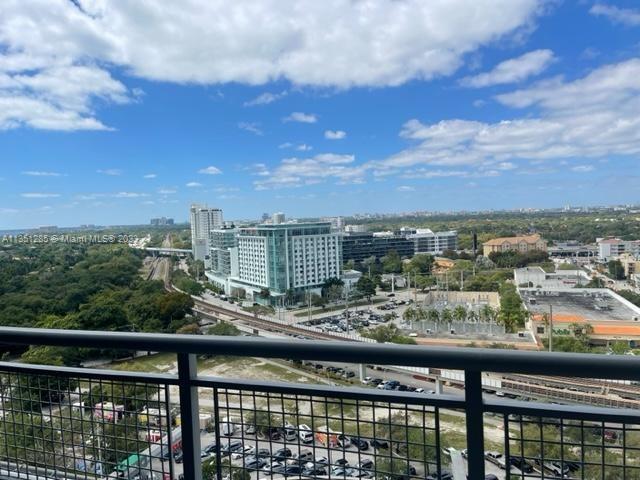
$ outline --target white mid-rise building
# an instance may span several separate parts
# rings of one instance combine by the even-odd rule
[[[342,261],[341,234],[332,231],[330,223],[311,223],[287,224],[268,224],[239,229],[236,239],[237,245],[237,256],[231,256],[232,270],[228,289],[235,290],[243,289],[250,297],[254,297],[264,289],[268,289],[273,296],[283,295],[288,290],[301,291],[319,289],[328,278],[340,278]]]
[[[219,228],[223,226],[223,214],[221,209],[217,208],[211,208],[205,205],[196,204],[192,204],[190,208],[190,219],[192,246],[192,252],[195,260],[204,260],[209,253],[209,239],[210,231]]]
[[[633,257],[640,258],[640,240],[629,241],[616,238],[601,238],[597,240],[599,260],[608,261],[611,259],[616,259],[624,254],[628,254]]]
[[[412,241],[414,245],[414,254],[422,253],[439,254],[447,250],[457,250],[458,247],[457,242],[458,236],[456,231],[450,231],[434,232],[429,229],[410,229],[406,228],[401,229],[401,233],[406,235],[406,238]]]

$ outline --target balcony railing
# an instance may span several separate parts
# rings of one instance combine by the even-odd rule
[[[542,403],[491,397],[483,393],[482,377],[487,373],[536,375],[640,381],[640,360],[629,356],[606,356],[312,341],[286,341],[249,338],[0,328],[0,342],[7,345],[40,345],[176,353],[176,373],[152,373],[44,366],[0,361],[0,478],[27,478],[90,479],[107,478],[174,479],[228,478],[235,480],[273,477],[332,478],[370,478],[394,480],[464,478],[481,480],[491,473],[503,478],[640,479],[640,412],[636,410]],[[449,369],[464,371],[464,392],[434,395],[342,385],[317,385],[202,376],[197,373],[198,355],[228,356]]]

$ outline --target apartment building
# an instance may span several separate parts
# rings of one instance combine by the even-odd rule
[[[212,264],[217,268],[207,273],[209,279],[223,288],[228,293],[237,293],[242,289],[249,298],[256,299],[263,289],[268,288],[272,296],[284,295],[287,290],[318,290],[327,279],[341,276],[342,260],[341,235],[332,231],[330,222],[308,223],[265,224],[254,227],[234,229],[233,235],[230,230],[220,229],[211,233],[216,255],[213,260],[214,248],[212,248]]]
[[[622,254],[628,254],[634,257],[640,257],[640,240],[629,241],[616,238],[602,238],[597,239],[598,251],[599,260],[606,261],[619,258]]]
[[[405,237],[413,242],[414,250],[414,254],[422,253],[439,254],[447,250],[457,250],[458,246],[457,243],[458,237],[456,231],[434,232],[429,229],[405,229],[400,230],[407,236]]]
[[[210,231],[223,226],[223,213],[221,209],[217,208],[211,208],[205,205],[196,204],[192,204],[190,208],[190,219],[192,246],[192,252],[195,260],[206,260],[209,254],[209,237]]]
[[[483,252],[484,256],[488,256],[494,252],[499,252],[516,251],[520,253],[526,253],[532,251],[547,251],[547,242],[538,234],[533,234],[531,235],[496,238],[483,243]]]
[[[343,262],[351,260],[360,262],[372,256],[378,260],[394,249],[402,258],[409,258],[419,253],[426,253],[437,255],[446,250],[457,250],[457,231],[435,232],[429,229],[414,229],[403,227],[399,232],[353,232],[345,234],[343,238]]]
[[[232,271],[231,259],[233,250],[237,250],[237,237],[238,229],[232,226],[210,230],[209,240],[211,263],[211,271],[220,276],[227,277],[231,275]]]

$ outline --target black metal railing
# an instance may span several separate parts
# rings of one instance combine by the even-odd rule
[[[0,342],[13,345],[38,345],[164,352],[177,354],[177,373],[153,373],[30,365],[14,362],[0,362],[0,478],[91,478],[189,479],[212,478],[238,480],[279,476],[313,478],[445,479],[460,475],[461,467],[472,480],[491,474],[504,478],[640,479],[640,411],[576,405],[562,405],[489,397],[483,393],[484,374],[517,374],[640,381],[640,360],[629,356],[607,356],[310,341],[286,341],[241,337],[222,337],[4,328],[0,328]],[[464,394],[427,394],[341,385],[322,385],[225,378],[197,375],[197,355],[217,355],[448,369],[464,372]]]

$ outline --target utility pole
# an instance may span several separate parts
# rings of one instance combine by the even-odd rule
[[[553,325],[553,310],[552,305],[549,305],[549,331],[548,338],[549,348],[549,352],[552,352],[552,345]]]
[[[461,270],[460,275],[461,275],[460,290],[463,291],[464,289],[464,270]]]

